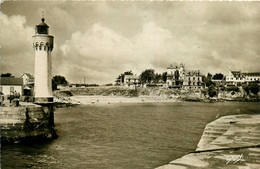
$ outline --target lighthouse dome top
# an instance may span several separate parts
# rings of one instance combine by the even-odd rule
[[[42,22],[40,24],[36,25],[35,29],[35,33],[38,34],[45,34],[46,35],[47,34],[48,36],[48,30],[49,26],[44,22],[45,20],[43,17],[41,20]]]

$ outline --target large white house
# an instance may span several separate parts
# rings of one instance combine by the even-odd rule
[[[19,95],[23,95],[23,80],[22,78],[6,77],[1,77],[0,80],[0,92],[2,92],[5,96],[14,95],[15,92],[21,94]]]
[[[135,75],[125,75],[124,78],[124,80],[122,84],[125,86],[131,87],[136,86],[140,84],[140,82],[139,78],[140,80],[139,76]]]
[[[199,89],[203,87],[204,87],[204,85],[202,81],[202,75],[199,70],[185,70],[185,68],[184,64],[180,64],[180,66],[174,66],[171,64],[167,69],[167,79],[166,83],[168,87],[172,88],[176,88],[193,89]]]
[[[31,74],[27,73],[23,73],[21,77],[23,80],[23,84],[26,85],[34,85],[34,78]]]
[[[244,72],[246,73],[239,71],[229,71],[228,75],[226,77],[226,85],[230,86],[231,85],[237,86],[238,84],[254,82],[260,82],[260,72]]]
[[[186,70],[183,84],[183,88],[188,89],[200,89],[204,87],[204,84],[202,80],[202,75],[200,71],[198,70],[193,71],[195,70],[191,71],[187,71]]]

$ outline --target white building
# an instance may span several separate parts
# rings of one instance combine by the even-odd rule
[[[124,80],[122,84],[124,85],[122,86],[129,86],[127,87],[138,86],[140,84],[140,80],[139,76],[135,75],[125,75],[124,78]]]
[[[34,78],[31,74],[27,73],[23,73],[25,74],[22,74],[21,78],[23,79],[23,94],[26,96],[33,96],[34,88]]]
[[[174,66],[171,64],[167,69],[167,79],[166,83],[168,87],[172,88],[176,88],[193,89],[199,89],[203,87],[204,87],[204,85],[202,81],[202,76],[199,70],[189,70],[191,71],[185,70],[185,66],[184,64],[180,64],[180,66]]]
[[[186,71],[185,74],[184,78],[183,87],[185,89],[200,89],[204,87],[204,84],[202,80],[202,75],[199,70],[194,70],[196,71],[192,70],[194,71]]]
[[[171,64],[167,69],[167,77],[166,84],[170,87],[176,88],[180,88],[183,84],[183,83],[185,76],[185,66],[182,64],[179,65],[181,66],[173,66],[173,64]]]
[[[15,92],[21,94],[19,95],[23,95],[23,80],[22,78],[6,77],[1,77],[0,80],[0,92],[1,92],[6,96],[14,95]]]
[[[245,81],[248,82],[260,82],[260,72],[246,72],[248,73],[243,73],[245,77]]]
[[[32,75],[28,73],[24,73],[24,75],[23,73],[21,77],[23,80],[23,84],[26,85],[34,85],[34,77]]]
[[[226,85],[229,86],[231,85],[236,86],[243,83],[258,82],[260,82],[260,72],[248,72],[244,73],[240,71],[229,71],[228,75],[226,77]]]

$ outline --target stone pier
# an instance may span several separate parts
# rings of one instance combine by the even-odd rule
[[[255,169],[260,168],[260,114],[252,115],[246,114],[244,115],[237,115],[225,116],[218,119],[210,123],[206,126],[200,141],[197,146],[196,151],[190,152],[186,155],[178,159],[174,160],[168,164],[159,167],[156,169],[175,169],[198,168],[224,168]]]
[[[1,138],[1,143],[10,143],[27,142],[48,139],[56,138],[57,136],[54,130],[50,124],[49,123],[49,116],[44,112],[43,107],[32,103],[19,103],[22,104],[18,107],[0,107],[0,116]]]

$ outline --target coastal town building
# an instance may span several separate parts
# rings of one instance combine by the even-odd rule
[[[231,69],[226,77],[226,85],[229,86],[237,86],[242,84],[242,83],[259,82],[260,82],[260,72],[247,72],[235,71],[231,71]]]
[[[23,79],[23,92],[25,96],[33,96],[34,86],[34,78],[31,74],[27,73],[23,73],[25,74],[22,74],[21,78]]]
[[[185,69],[185,65],[183,64],[173,66],[173,64],[171,64],[167,69],[167,78],[166,83],[169,88],[174,88],[193,89],[200,89],[205,86],[202,80],[202,75],[199,70],[190,70],[190,71]]]
[[[168,86],[168,87],[177,88],[181,88],[183,84],[185,76],[185,68],[184,64],[180,64],[180,66],[175,65],[175,67],[172,63],[167,69],[167,78],[166,82]]]
[[[124,75],[124,79],[122,83],[123,86],[131,87],[138,86],[140,84],[140,80],[139,76],[135,75]]]
[[[188,89],[200,89],[204,87],[204,84],[202,80],[202,75],[199,70],[194,70],[192,71],[186,71],[185,74],[184,78],[183,87],[181,88]]]
[[[23,93],[23,80],[22,78],[8,77],[1,77],[0,80],[0,92],[5,96],[15,95],[14,94],[15,92],[20,94],[21,96]]]
[[[243,73],[245,77],[245,81],[249,83],[250,82],[260,82],[260,72],[245,72],[247,73]]]
[[[23,73],[21,77],[23,80],[23,84],[26,85],[34,85],[34,78],[31,74],[27,73]]]

